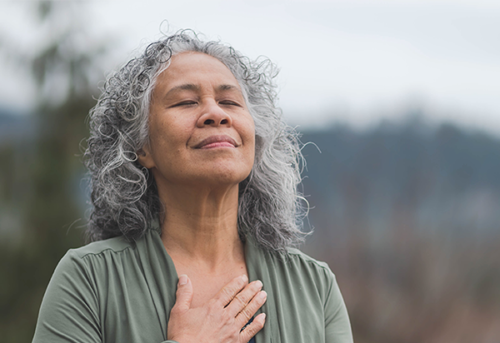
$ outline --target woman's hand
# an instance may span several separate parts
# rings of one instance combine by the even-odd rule
[[[246,343],[258,332],[263,328],[265,321],[265,314],[259,314],[242,332],[241,330],[265,302],[267,295],[265,291],[261,291],[263,285],[259,280],[248,284],[246,275],[234,279],[220,290],[215,297],[199,308],[191,308],[191,303],[193,296],[193,287],[187,275],[180,275],[178,287],[176,294],[176,302],[171,311],[168,326],[168,339],[183,343],[197,343],[201,342],[220,343]]]

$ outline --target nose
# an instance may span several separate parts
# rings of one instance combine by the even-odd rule
[[[232,126],[232,121],[231,116],[226,113],[215,101],[211,101],[203,107],[203,113],[200,117],[197,122],[197,127],[212,126]]]

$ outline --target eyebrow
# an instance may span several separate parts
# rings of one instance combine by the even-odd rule
[[[224,84],[219,86],[218,85],[217,90],[221,91],[234,90],[235,90],[241,93],[242,93],[240,89],[237,87],[233,85]]]
[[[201,88],[200,87],[194,84],[181,84],[183,85],[176,86],[171,89],[165,94],[164,98],[166,98],[171,94],[180,91],[184,90],[197,91]]]

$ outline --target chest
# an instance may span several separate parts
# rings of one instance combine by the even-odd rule
[[[193,286],[193,299],[191,305],[192,308],[201,306],[213,298],[229,283],[235,278],[244,274],[248,276],[246,265],[244,263],[240,263],[229,266],[222,272],[212,272],[197,268],[187,268],[180,266],[176,268],[178,275],[185,274],[189,276]]]
[[[265,327],[256,337],[256,343],[280,343],[325,342],[325,329],[324,302],[316,288],[309,285],[313,275],[301,273],[296,269],[287,270],[267,267],[272,264],[265,261],[258,264],[258,269],[239,265],[224,274],[201,273],[195,269],[174,269],[172,264],[166,266],[150,263],[128,268],[125,274],[121,268],[109,268],[106,273],[106,277],[99,278],[96,286],[101,331],[104,343],[119,342],[125,343],[146,342],[161,342],[166,340],[169,314],[176,300],[175,295],[177,287],[177,274],[188,274],[193,284],[194,294],[192,307],[200,306],[213,297],[223,287],[235,277],[247,272],[251,280],[262,280],[269,299],[260,311],[267,314]]]

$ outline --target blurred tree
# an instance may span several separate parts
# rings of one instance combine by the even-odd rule
[[[32,339],[40,303],[53,270],[60,259],[69,248],[83,245],[82,223],[83,214],[81,182],[83,171],[80,155],[80,143],[88,134],[85,119],[90,109],[95,103],[92,95],[97,93],[95,77],[101,73],[96,61],[105,51],[104,45],[91,40],[85,31],[83,3],[41,1],[35,4],[35,11],[38,22],[41,47],[32,55],[20,55],[17,60],[30,70],[37,88],[36,108],[31,119],[36,122],[36,136],[31,142],[31,151],[21,163],[13,163],[17,149],[16,144],[4,146],[0,151],[1,157],[8,159],[4,166],[10,166],[10,180],[14,180],[16,184],[28,184],[29,191],[24,191],[16,209],[22,217],[20,231],[17,240],[3,238],[0,244],[0,256],[2,275],[0,286],[0,329],[2,342],[27,342]],[[18,189],[11,189],[14,194]]]

